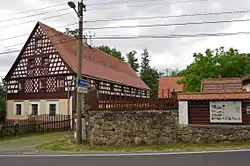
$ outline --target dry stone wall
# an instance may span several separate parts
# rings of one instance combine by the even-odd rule
[[[116,145],[125,146],[132,145],[155,144],[164,144],[187,143],[213,142],[232,141],[250,141],[250,126],[237,126],[217,125],[203,126],[205,125],[200,125],[178,126],[178,110],[171,110],[169,111],[141,111],[131,112],[127,111],[119,112],[89,112],[88,127],[88,137],[90,144],[95,145]]]

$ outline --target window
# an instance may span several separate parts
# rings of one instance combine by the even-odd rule
[[[23,102],[14,102],[13,109],[13,115],[18,115],[16,116],[22,115],[23,111]]]
[[[31,112],[32,110],[31,115],[38,115],[38,104],[32,104],[31,107]]]
[[[29,59],[28,62],[29,68],[33,68],[35,65],[35,59]]]
[[[49,65],[49,57],[43,57],[42,60],[42,66],[46,67],[47,66]]]
[[[60,89],[64,89],[65,85],[65,82],[64,77],[60,77],[59,79],[58,77],[57,87]]]
[[[57,101],[48,101],[47,103],[47,107],[46,114],[49,114],[49,116],[56,116],[54,115],[59,114],[59,102]]]
[[[40,90],[45,90],[46,84],[46,79],[41,79],[43,80],[40,80],[39,84]]]
[[[40,38],[36,39],[35,44],[35,48],[41,48],[42,46],[42,39],[39,37]]]
[[[56,114],[56,104],[49,104],[49,115],[51,116],[55,116]]]
[[[16,104],[16,114],[14,115],[21,115],[22,111],[22,105],[20,104]]]
[[[64,80],[59,80],[59,86],[60,88],[64,88]]]
[[[23,91],[24,87],[24,85],[23,81],[20,81],[18,85],[19,91]]]

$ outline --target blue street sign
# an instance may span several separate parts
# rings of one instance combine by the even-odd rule
[[[88,87],[88,81],[84,79],[78,79],[77,82],[78,86],[84,87]]]

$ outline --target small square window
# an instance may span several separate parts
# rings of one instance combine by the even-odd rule
[[[32,104],[31,107],[32,110],[30,111],[32,111],[31,114],[32,115],[38,115],[38,104]]]
[[[29,59],[28,62],[29,68],[33,68],[35,65],[35,59]]]
[[[20,104],[16,104],[16,113],[15,111],[16,114],[14,115],[21,115],[22,109],[22,105]]]
[[[42,39],[36,39],[35,44],[35,48],[41,48],[42,46]]]
[[[56,114],[56,104],[49,104],[49,115],[51,116],[55,116]]]
[[[49,64],[49,57],[43,57],[42,60],[42,66],[48,66]]]

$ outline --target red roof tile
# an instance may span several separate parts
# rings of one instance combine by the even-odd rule
[[[128,63],[123,62],[116,58],[112,56],[107,54],[96,48],[91,48],[83,44],[83,58],[82,62],[83,66],[82,71],[83,75],[102,79],[107,80],[134,87],[145,89],[150,89],[140,78],[133,70]],[[74,38],[56,30],[42,23],[40,24],[47,34],[52,42],[56,47],[60,53],[62,57],[75,72],[77,72],[77,40]]]
[[[237,92],[219,93],[204,93],[196,92],[194,93],[179,93],[178,95],[178,99],[181,100],[239,100],[250,99],[250,92]]]
[[[243,91],[242,86],[242,82],[241,78],[207,78],[202,80],[202,91],[205,92],[241,92]]]
[[[170,93],[174,91],[182,92],[183,90],[183,84],[177,84],[177,81],[179,81],[185,78],[181,76],[177,77],[162,77],[159,79],[158,96],[159,97],[164,97],[162,98],[168,97],[168,92],[170,92]]]

